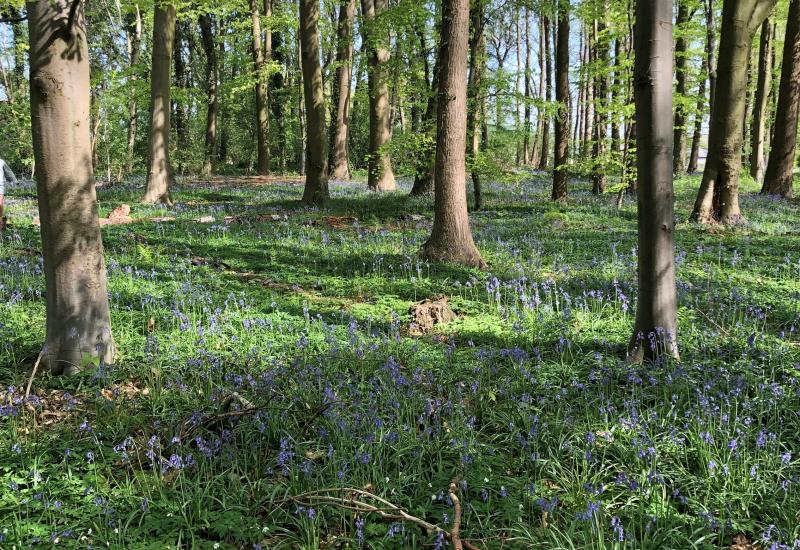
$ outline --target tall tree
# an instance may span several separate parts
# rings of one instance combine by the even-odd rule
[[[638,269],[639,289],[634,330],[629,347],[631,359],[638,362],[664,355],[678,358],[677,337],[677,299],[674,248],[673,138],[672,85],[673,65],[672,0],[655,0],[650,2],[636,2],[636,14],[634,74],[637,135],[638,225]]]
[[[788,198],[792,196],[792,181],[796,150],[798,126],[798,119],[800,115],[800,0],[792,0],[789,9],[785,36],[781,76],[775,118],[773,139],[763,185],[762,193],[782,196]]]
[[[438,95],[434,214],[432,234],[423,247],[423,257],[430,261],[455,263],[475,267],[484,267],[485,263],[474,243],[469,223],[465,185],[466,175],[466,152],[467,72],[469,21],[469,0],[442,0],[442,18],[440,38],[440,75]]]
[[[557,38],[555,46],[555,76],[556,80],[555,95],[557,110],[555,121],[555,143],[552,200],[565,201],[568,195],[568,173],[569,151],[570,123],[571,117],[569,103],[570,90],[569,85],[569,4],[568,0],[562,0],[559,7],[557,31]]]
[[[215,156],[215,152],[217,128],[217,118],[219,107],[218,82],[219,76],[219,69],[217,59],[217,47],[215,41],[214,25],[210,14],[204,14],[199,17],[203,47],[206,58],[206,79],[207,101],[204,150],[204,159],[202,173],[209,176],[213,171],[213,163]]]
[[[40,0],[27,3],[30,44],[30,87],[32,132],[37,172],[37,183],[46,290],[47,321],[43,360],[53,374],[72,374],[93,361],[113,362],[114,351],[108,301],[106,273],[96,199],[89,130],[90,73],[85,22],[82,4],[64,0]]]
[[[262,34],[259,0],[250,0],[251,28],[251,45],[255,83],[254,87],[256,106],[257,165],[257,173],[264,175],[269,174],[270,162],[270,154],[268,137],[269,133],[268,100],[268,91],[265,70],[265,55]]]
[[[753,129],[751,133],[750,168],[750,174],[757,181],[762,181],[765,165],[765,158],[764,151],[765,147],[766,121],[768,117],[768,104],[770,83],[772,79],[772,52],[772,22],[768,19],[762,24],[759,50],[758,73],[755,100],[753,111]]]
[[[390,52],[388,46],[388,35],[381,16],[388,8],[388,0],[362,0],[362,15],[364,19],[364,39],[367,47],[369,60],[369,124],[370,128],[369,139],[368,186],[373,191],[390,191],[396,188],[395,180],[390,157],[387,147],[391,138],[388,74],[387,65],[390,59]]]
[[[738,197],[742,147],[748,60],[754,35],[774,7],[776,0],[725,0],[723,5],[719,55],[709,135],[709,150],[700,189],[692,213],[692,219],[701,223],[719,222],[727,225],[737,223],[742,219]]]
[[[178,98],[173,98],[171,110],[173,114],[171,121],[174,125],[178,152],[183,152],[187,150],[188,132],[188,106],[186,100],[186,91],[188,87],[188,80],[187,69],[184,54],[184,39],[187,34],[186,21],[176,21],[173,51],[173,87],[179,91]],[[177,161],[178,173],[183,175],[185,167],[183,155],[179,155]]]
[[[425,61],[425,81],[427,90],[426,107],[422,118],[421,125],[425,138],[416,162],[415,179],[410,195],[415,196],[427,196],[434,194],[435,164],[435,149],[437,129],[436,125],[437,95],[439,84],[440,52],[438,52],[434,65],[433,74],[429,76],[427,44],[424,29],[417,28],[419,54]]]
[[[327,166],[327,136],[325,128],[326,110],[325,106],[323,77],[320,58],[318,26],[319,14],[319,0],[300,0],[299,5],[300,39],[301,61],[305,107],[307,144],[306,149],[306,179],[302,203],[319,205],[326,201],[329,197]]]
[[[151,117],[149,147],[147,187],[142,202],[172,204],[169,188],[172,177],[169,149],[169,139],[171,123],[171,110],[170,75],[176,23],[176,9],[174,5],[155,3],[154,8],[154,16],[151,75],[151,104],[150,111]]]
[[[606,26],[604,21],[606,6],[605,2],[599,2],[602,13],[595,20],[595,34],[594,38],[595,48],[596,75],[595,82],[595,114],[593,135],[593,171],[592,178],[593,186],[592,190],[594,194],[601,194],[605,192],[606,183],[604,159],[608,120],[607,121],[608,83],[607,69],[609,62],[609,50],[605,30]]]
[[[471,166],[471,177],[473,184],[474,210],[480,210],[482,206],[482,195],[480,174],[476,164],[476,160],[480,152],[481,142],[480,128],[483,121],[482,102],[484,81],[483,81],[486,64],[485,25],[485,5],[484,0],[472,0],[470,7],[470,27],[469,50],[470,60],[468,82],[468,106],[467,137]]]
[[[523,138],[522,161],[525,165],[530,162],[531,113],[531,48],[530,25],[530,15],[528,7],[526,5],[523,10],[524,24],[525,59],[524,72],[524,103],[523,107],[524,113],[524,133]]]
[[[699,159],[700,143],[702,135],[702,125],[704,117],[704,111],[706,103],[706,75],[704,74],[701,78],[698,89],[697,96],[697,101],[694,118],[694,127],[692,139],[692,143],[687,168],[687,172],[692,174],[697,171]],[[706,65],[704,60],[704,66]]]
[[[685,126],[687,121],[686,110],[683,100],[687,93],[687,51],[688,43],[686,33],[686,26],[690,19],[688,0],[677,0],[678,7],[676,21],[676,27],[678,35],[675,41],[675,78],[676,82],[675,91],[678,101],[676,102],[674,122],[674,148],[673,167],[676,174],[682,174],[685,170],[686,148],[686,131]]]
[[[126,17],[126,42],[130,74],[129,81],[127,155],[126,172],[132,172],[134,160],[134,151],[137,133],[138,119],[138,111],[136,85],[135,84],[138,79],[138,66],[140,58],[142,33],[142,21],[141,12],[138,4],[134,3],[132,10]]]
[[[353,24],[355,13],[355,0],[343,0],[340,4],[337,31],[337,41],[336,64],[332,89],[332,107],[330,133],[330,145],[329,160],[330,176],[335,179],[345,180],[350,178],[350,173],[348,159],[348,137],[350,113],[350,103],[353,49]]]
[[[540,158],[538,162],[538,168],[545,169],[549,166],[550,145],[549,141],[550,137],[550,108],[552,100],[552,58],[550,44],[550,18],[543,14],[542,19],[542,36],[541,40],[543,47],[544,75],[543,79],[544,89],[545,109],[539,109],[539,116],[541,120],[541,151]]]

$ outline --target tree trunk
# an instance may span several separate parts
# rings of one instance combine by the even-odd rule
[[[387,70],[390,54],[387,43],[388,39],[381,22],[376,21],[388,8],[388,0],[362,0],[362,15],[364,19],[364,38],[368,48],[370,70],[368,75],[369,97],[369,123],[370,127],[369,138],[368,184],[369,190],[380,191],[390,191],[396,189],[395,178],[392,170],[391,159],[387,148],[391,138],[389,95]]]
[[[687,120],[685,109],[683,102],[687,92],[687,42],[685,34],[685,28],[690,18],[687,0],[678,0],[678,7],[676,25],[680,32],[675,42],[675,75],[676,83],[675,92],[678,100],[676,103],[674,119],[674,146],[673,167],[676,174],[681,174],[685,172],[686,145],[686,132],[685,127]]]
[[[111,329],[102,238],[99,226],[89,131],[90,73],[83,7],[78,5],[71,28],[67,27],[71,3],[66,0],[39,0],[27,4],[30,45],[30,91],[32,132],[35,160],[38,166],[37,183],[46,290],[46,338],[41,362],[55,374],[72,374],[93,363],[114,361],[114,345]]]
[[[552,102],[552,58],[550,44],[550,22],[548,17],[543,16],[542,19],[544,54],[544,67],[545,71],[544,86],[544,93],[546,104],[546,108],[541,111],[542,121],[542,139],[541,154],[539,162],[539,168],[546,169],[549,165],[550,145],[549,147],[550,127],[550,114],[549,110]]]
[[[528,8],[526,6],[523,11],[524,23],[525,58],[524,73],[524,132],[523,139],[522,160],[523,164],[528,164],[530,160],[531,115],[531,52],[530,29],[530,16]]]
[[[692,145],[687,168],[687,172],[691,174],[696,173],[698,168],[700,143],[702,135],[702,124],[704,116],[706,88],[706,78],[702,77],[700,82],[698,92],[693,134],[692,141]]]
[[[427,261],[456,263],[462,265],[484,268],[485,264],[473,240],[468,218],[466,192],[464,184],[466,176],[465,156],[466,134],[468,37],[469,33],[469,0],[442,0],[442,15],[440,47],[440,87],[438,95],[435,199],[432,235],[423,246],[423,256]]]
[[[300,26],[301,58],[305,104],[307,143],[306,148],[306,179],[302,203],[320,205],[329,198],[326,142],[324,85],[320,59],[318,27],[319,11],[319,0],[300,0],[299,15]]]
[[[789,7],[785,37],[781,76],[776,111],[773,138],[762,193],[782,196],[789,199],[792,195],[792,182],[795,159],[800,103],[800,0],[792,0]]]
[[[422,127],[423,132],[427,135],[428,139],[419,152],[416,167],[415,180],[410,195],[415,196],[432,196],[434,192],[435,166],[435,145],[437,138],[436,116],[437,106],[437,96],[439,88],[440,51],[437,53],[432,79],[429,85],[426,108],[423,116]],[[421,56],[427,57],[427,43],[423,29],[417,29]]]
[[[350,175],[348,159],[348,139],[353,47],[353,23],[355,15],[355,0],[344,0],[340,3],[337,33],[336,71],[332,88],[332,108],[331,119],[329,164],[331,178],[338,180],[350,180]]]
[[[130,174],[133,170],[134,154],[138,123],[137,118],[138,114],[136,86],[138,66],[140,57],[142,32],[142,19],[138,4],[135,4],[133,13],[128,16],[126,29],[128,60],[131,73],[128,82],[129,87],[128,114],[127,154],[126,167],[126,173]]]
[[[701,223],[719,222],[726,225],[739,223],[742,219],[740,211],[738,194],[741,163],[743,115],[745,108],[747,71],[751,42],[756,31],[767,17],[777,0],[727,0],[723,5],[722,26],[714,103],[712,107],[709,136],[709,151],[700,188],[692,214],[692,219]]]
[[[557,41],[555,48],[555,75],[556,79],[555,98],[558,110],[555,120],[555,143],[552,200],[565,201],[568,196],[568,173],[569,151],[570,123],[571,118],[569,104],[569,4],[563,1],[558,16]]]
[[[269,174],[270,164],[270,154],[268,138],[269,129],[268,106],[268,89],[264,72],[265,68],[264,49],[262,39],[261,20],[259,0],[250,0],[250,4],[252,35],[251,45],[253,60],[253,68],[255,75],[256,126],[257,144],[257,174],[264,175]]]
[[[175,6],[167,4],[154,4],[154,15],[151,79],[151,118],[149,148],[147,187],[142,202],[147,203],[159,203],[172,204],[169,188],[172,177],[169,150],[170,120],[171,116],[170,89],[170,73],[175,33],[176,17]]]
[[[611,114],[611,148],[615,161],[619,158],[621,138],[618,106],[620,102],[621,91],[624,74],[623,70],[621,66],[622,60],[622,41],[619,37],[615,39],[614,48],[614,74],[611,100],[615,110]]]
[[[283,70],[272,73],[269,89],[269,98],[270,112],[277,128],[276,135],[277,135],[276,144],[279,160],[278,165],[280,173],[285,173],[287,165],[286,124],[284,113],[289,98]],[[277,30],[271,33],[271,51],[274,62],[280,65],[286,65],[286,56],[284,50],[284,35]]]
[[[674,243],[673,143],[672,78],[673,71],[672,0],[654,0],[654,2],[636,2],[635,68],[634,72],[637,137],[638,223],[638,271],[639,289],[634,330],[629,346],[630,358],[636,362],[668,356],[678,359],[677,336],[677,296],[675,274]]]
[[[609,61],[609,51],[605,31],[605,24],[602,19],[595,20],[595,61],[598,62],[595,70],[598,71],[595,84],[595,107],[593,157],[593,174],[592,178],[593,186],[592,193],[598,195],[604,193],[606,187],[605,164],[605,145],[608,122],[606,113],[608,88],[608,79],[606,71]]]
[[[582,139],[580,155],[583,159],[589,155],[592,138],[593,129],[595,97],[596,89],[595,91],[594,81],[587,68],[585,75],[585,84],[586,88],[584,96],[585,107]],[[594,49],[592,45],[592,33],[587,30],[584,32],[586,48],[586,58],[589,65],[594,64]]]
[[[468,104],[467,137],[474,194],[474,210],[480,210],[482,206],[482,199],[480,175],[476,162],[481,149],[482,103],[483,74],[486,66],[486,54],[484,30],[485,24],[485,8],[483,0],[472,0],[470,7],[470,27],[469,50],[470,61],[468,83]]]
[[[204,159],[202,174],[206,176],[211,175],[213,171],[213,162],[215,155],[215,151],[217,127],[217,117],[219,104],[218,91],[218,83],[219,73],[217,59],[217,50],[212,19],[210,15],[204,14],[199,17],[203,46],[206,57],[206,70],[207,104],[205,138]]]
[[[173,58],[174,70],[173,75],[174,83],[174,87],[180,91],[179,98],[173,98],[173,106],[172,111],[174,115],[171,120],[174,124],[178,152],[184,152],[188,149],[187,144],[187,109],[185,108],[187,83],[186,74],[186,66],[183,54],[183,44],[184,26],[183,22],[176,22],[173,50]],[[178,173],[183,175],[185,166],[183,155],[178,155],[177,164]]]
[[[714,0],[704,0],[703,5],[704,5],[706,20],[706,57],[709,85],[709,114],[713,111],[715,100],[717,73],[716,61],[714,55],[716,50],[715,37],[714,8]]]
[[[766,124],[770,84],[772,77],[771,55],[772,43],[772,23],[768,18],[762,25],[760,41],[758,69],[758,76],[754,107],[753,108],[753,129],[751,135],[750,168],[750,174],[758,182],[762,182],[765,166],[765,157],[764,152],[765,144]]]

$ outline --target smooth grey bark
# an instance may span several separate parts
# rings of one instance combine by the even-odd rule
[[[752,40],[755,33],[767,17],[777,0],[726,0],[723,5],[720,47],[709,134],[709,150],[700,189],[697,196],[691,218],[700,223],[721,223],[727,225],[736,224],[743,220],[739,204],[739,178],[741,167],[747,72]]]
[[[148,170],[147,186],[142,202],[172,204],[169,189],[172,178],[172,171],[169,152],[169,139],[171,123],[170,80],[172,58],[175,35],[176,9],[172,4],[158,4],[154,4],[154,19],[151,76],[151,95]]]
[[[636,2],[636,13],[634,85],[637,133],[638,269],[639,290],[634,330],[629,346],[629,359],[638,362],[664,356],[678,358],[677,335],[677,298],[674,249],[673,136],[672,84],[673,66],[672,0],[654,0],[650,2]]]
[[[766,165],[765,153],[766,120],[768,116],[768,105],[770,84],[772,77],[772,22],[768,18],[762,25],[761,30],[758,65],[758,73],[755,99],[753,109],[753,125],[751,135],[750,166],[750,174],[758,182],[762,181]]]
[[[348,159],[348,140],[350,117],[350,104],[352,69],[353,45],[353,23],[355,15],[355,0],[343,0],[340,4],[337,31],[337,41],[336,66],[334,80],[332,88],[332,106],[330,134],[329,168],[331,178],[339,180],[346,180],[350,178],[350,173]]]
[[[318,25],[319,15],[319,0],[300,0],[299,5],[300,39],[300,48],[305,108],[307,142],[306,147],[306,179],[302,202],[306,204],[320,205],[329,199],[327,164],[327,135],[325,127],[326,109],[325,105],[323,76],[320,60]]]
[[[264,175],[269,174],[270,164],[270,154],[268,137],[269,133],[268,100],[268,91],[265,73],[265,58],[262,38],[261,17],[259,0],[250,0],[251,28],[251,46],[253,61],[253,70],[255,74],[255,83],[254,87],[256,107],[257,167],[257,174]]]
[[[781,75],[776,110],[773,139],[762,189],[762,193],[782,196],[786,198],[793,197],[792,184],[797,142],[798,120],[800,116],[800,0],[792,0],[789,7],[785,37]]]
[[[388,9],[388,0],[361,0],[365,43],[367,47],[369,62],[368,84],[369,88],[369,124],[370,128],[369,139],[368,188],[375,191],[390,191],[395,189],[396,185],[389,152],[387,148],[391,139],[390,113],[387,65],[390,59],[390,52],[387,45],[388,36],[382,31],[383,27],[377,19]]]
[[[555,118],[554,170],[553,177],[552,200],[565,201],[568,196],[568,173],[570,128],[569,89],[569,6],[568,2],[562,2],[559,9],[557,31],[557,40],[555,46],[555,76],[556,80],[555,89],[555,99],[558,111]]]
[[[65,0],[41,0],[27,3],[30,45],[30,87],[32,134],[34,150],[46,289],[47,326],[42,362],[54,374],[72,374],[93,363],[114,361],[114,345],[111,329],[102,239],[99,226],[89,131],[90,72],[83,6],[78,5],[71,28],[67,24],[72,2]]]
[[[423,246],[422,257],[428,261],[454,263],[474,267],[485,268],[485,263],[474,243],[470,227],[465,186],[466,172],[466,146],[469,13],[469,0],[442,0],[442,17],[440,45],[440,73],[437,116],[437,139],[435,173],[434,221],[431,236]]]

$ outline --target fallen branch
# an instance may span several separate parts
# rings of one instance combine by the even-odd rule
[[[384,519],[396,521],[405,521],[416,525],[430,533],[440,533],[454,545],[454,549],[480,550],[476,546],[460,538],[461,505],[457,497],[453,498],[453,484],[451,484],[451,497],[456,506],[453,530],[450,532],[434,524],[410,514],[398,506],[368,491],[354,488],[326,488],[308,492],[287,498],[297,504],[310,507],[328,504],[344,509],[364,514],[369,513],[375,514]],[[366,502],[368,500],[375,501],[378,505]]]
[[[33,367],[32,373],[27,384],[24,396],[24,399],[26,402],[30,394],[31,387],[39,365],[44,352],[42,350],[39,354]]]
[[[462,513],[460,500],[457,495],[458,489],[456,481],[455,480],[449,484],[449,494],[454,506],[454,513],[453,526],[451,530],[451,539],[454,550],[463,550],[463,546],[460,537],[461,513]]]

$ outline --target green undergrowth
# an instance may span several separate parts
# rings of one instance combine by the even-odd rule
[[[461,536],[480,548],[652,549],[727,548],[736,540],[758,541],[762,548],[800,548],[800,206],[760,196],[747,180],[741,202],[747,223],[733,229],[705,228],[686,222],[699,178],[676,181],[680,362],[631,367],[623,360],[636,306],[636,212],[630,197],[617,210],[615,195],[592,196],[586,183],[576,183],[569,204],[550,204],[547,178],[533,175],[521,184],[489,185],[485,210],[470,214],[476,241],[490,267],[485,271],[423,263],[417,254],[433,223],[431,200],[408,198],[407,189],[384,195],[368,194],[359,183],[333,185],[333,199],[325,209],[302,209],[298,183],[255,185],[233,178],[222,186],[184,182],[174,190],[174,207],[140,206],[137,182],[99,189],[101,217],[123,202],[131,205],[134,223],[103,228],[113,328],[119,351],[118,361],[67,379],[37,375],[30,400],[23,393],[44,336],[44,286],[34,197],[13,191],[7,202],[15,225],[0,240],[0,548],[446,548],[448,541],[413,524],[298,496],[327,488],[351,502],[351,488],[366,490],[449,532],[455,515],[447,487],[455,480],[463,507]],[[457,318],[420,336],[409,328],[411,304],[446,296]]]

